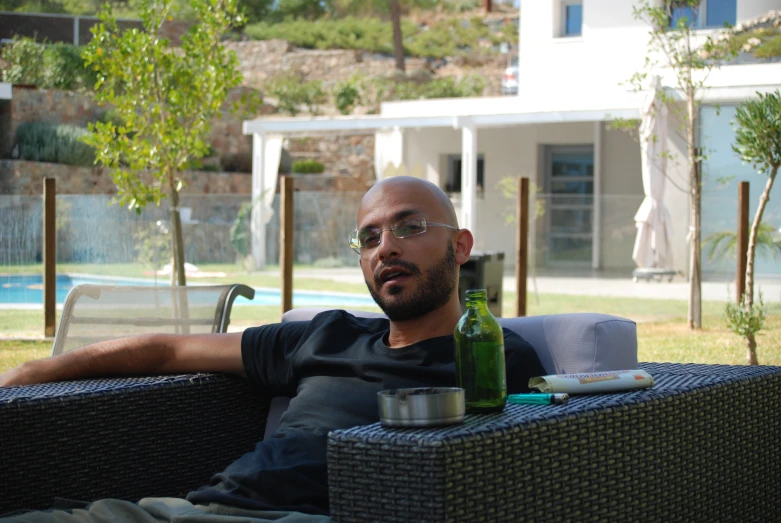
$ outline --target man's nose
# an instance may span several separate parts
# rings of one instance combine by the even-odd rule
[[[401,252],[400,242],[402,241],[394,236],[392,230],[388,229],[381,233],[380,243],[377,247],[377,253],[380,260],[400,256]]]

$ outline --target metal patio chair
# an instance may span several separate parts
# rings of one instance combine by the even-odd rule
[[[242,284],[185,286],[126,286],[83,284],[73,288],[66,298],[52,350],[52,356],[95,342],[127,336],[149,333],[173,333],[186,334],[226,332],[230,321],[231,308],[236,297],[241,296],[251,300],[255,293],[254,289]]]

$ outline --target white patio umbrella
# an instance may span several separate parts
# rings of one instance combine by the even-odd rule
[[[633,249],[633,258],[639,268],[672,268],[671,238],[672,234],[671,217],[663,201],[666,179],[667,108],[664,103],[657,98],[658,91],[662,89],[660,77],[654,76],[651,81],[650,91],[644,103],[640,128],[640,134],[642,177],[645,198],[634,218],[638,230]]]

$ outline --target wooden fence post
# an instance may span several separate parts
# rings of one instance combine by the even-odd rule
[[[280,210],[281,217],[280,240],[281,297],[281,312],[283,314],[293,308],[292,301],[293,290],[292,286],[293,258],[294,214],[294,203],[293,199],[294,179],[288,176],[282,176],[280,179]]]
[[[56,329],[56,223],[55,219],[56,209],[56,182],[54,178],[43,178],[43,209],[43,256],[44,322],[44,336],[54,337]]]
[[[529,213],[529,178],[525,177],[520,177],[518,187],[517,224],[516,278],[516,300],[515,313],[516,317],[526,316],[527,294],[528,245]]]
[[[746,276],[747,255],[749,231],[749,181],[740,181],[738,189],[738,212],[737,235],[736,249],[737,253],[736,288],[736,302],[740,304],[742,297],[745,292]]]

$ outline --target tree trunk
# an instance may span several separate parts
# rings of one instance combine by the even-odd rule
[[[391,0],[390,7],[391,20],[393,32],[394,49],[396,68],[401,71],[405,71],[405,61],[401,27],[401,8],[399,0]]]
[[[186,282],[184,264],[184,254],[182,227],[179,209],[179,194],[175,187],[171,185],[169,193],[171,201],[171,206],[170,210],[171,216],[171,225],[172,243],[173,265],[172,269],[176,276],[176,285],[181,286],[185,286]]]
[[[749,365],[758,365],[758,361],[756,353],[756,341],[754,333],[748,333],[745,338],[747,351],[747,360]]]
[[[698,329],[702,327],[701,316],[701,174],[699,156],[699,152],[695,147],[695,138],[696,118],[694,104],[694,92],[690,92],[687,97],[687,113],[688,117],[687,140],[687,146],[689,158],[690,196],[690,219],[689,242],[690,250],[689,279],[690,287],[688,307],[688,319],[690,329]]]
[[[760,198],[758,207],[749,233],[748,246],[746,258],[745,296],[744,301],[744,310],[748,313],[752,312],[754,300],[754,265],[756,250],[756,243],[759,227],[765,209],[769,201],[769,197],[779,166],[773,166],[762,194]],[[750,333],[746,336],[747,352],[747,359],[749,364],[754,365],[758,364],[756,352],[756,343],[754,335]]]

